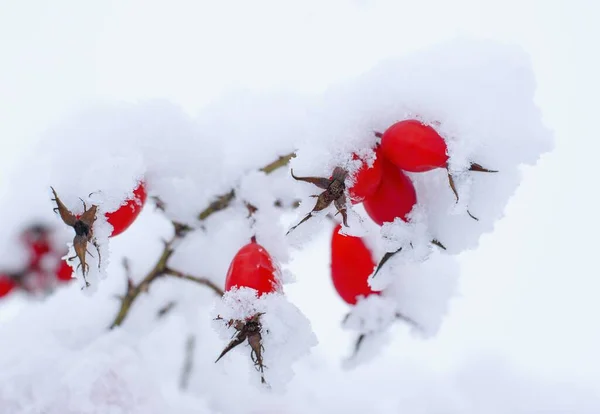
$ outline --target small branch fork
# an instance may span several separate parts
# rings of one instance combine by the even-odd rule
[[[164,243],[164,247],[155,265],[145,277],[137,284],[134,283],[130,275],[130,271],[128,263],[124,261],[124,266],[127,273],[127,289],[124,296],[119,297],[121,303],[120,308],[111,325],[110,329],[121,326],[128,314],[133,304],[140,294],[148,291],[151,284],[154,280],[164,276],[169,276],[194,282],[207,287],[219,296],[223,296],[223,290],[213,282],[206,278],[193,276],[169,267],[168,262],[174,251],[176,245],[192,228],[183,224],[173,222],[174,230],[174,234],[172,238]],[[205,209],[197,216],[200,221],[204,220],[211,215],[228,207],[235,198],[235,190],[233,189],[228,192],[219,196]],[[288,165],[291,159],[295,157],[295,153],[289,153],[259,169],[264,173],[269,174],[278,169]],[[157,208],[164,210],[164,204],[157,198]]]
[[[145,277],[136,285],[132,280],[128,263],[125,260],[124,265],[127,275],[127,289],[125,295],[119,298],[121,301],[121,306],[113,322],[110,327],[112,329],[121,325],[128,314],[131,307],[140,294],[148,291],[151,283],[158,278],[165,276],[172,276],[192,281],[210,288],[217,295],[222,296],[223,292],[220,288],[206,278],[194,277],[172,269],[168,267],[168,262],[174,251],[174,246],[190,229],[186,226],[174,222],[175,232],[173,237],[169,241],[165,242],[163,250],[155,265]]]
[[[167,275],[182,279],[188,280],[205,286],[211,289],[216,294],[221,297],[224,293],[223,290],[219,287],[213,282],[206,278],[192,276],[176,270],[166,267],[164,273]]]
[[[230,191],[221,195],[217,196],[215,200],[197,216],[198,220],[203,221],[213,214],[222,210],[226,209],[235,198],[236,194],[234,189],[231,189]],[[280,157],[276,160],[258,170],[260,171],[269,174],[280,168],[281,168],[289,164],[290,160],[296,156],[295,153],[290,153]]]

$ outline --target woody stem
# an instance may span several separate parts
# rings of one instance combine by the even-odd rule
[[[211,215],[219,211],[226,209],[235,198],[236,194],[234,189],[232,189],[228,192],[217,196],[214,201],[197,216],[198,220],[202,221],[206,219]],[[259,169],[259,171],[269,174],[289,164],[290,160],[296,156],[294,152],[281,156],[276,160]]]
[[[169,275],[178,278],[188,280],[207,287],[211,289],[213,292],[219,296],[221,296],[224,294],[223,290],[219,287],[213,282],[206,278],[200,277],[196,277],[170,268],[166,268],[164,272],[165,275]]]
[[[219,296],[223,296],[223,290],[213,282],[206,278],[193,276],[173,269],[168,266],[168,261],[174,251],[174,245],[178,240],[182,239],[191,228],[185,225],[179,223],[173,222],[174,230],[174,234],[170,240],[165,243],[163,250],[155,265],[145,277],[138,284],[134,284],[129,278],[125,295],[121,299],[120,307],[115,318],[110,326],[110,329],[120,326],[126,318],[133,304],[141,293],[147,292],[153,281],[160,277],[167,275],[181,279],[188,280],[207,287]],[[228,193],[220,196],[197,216],[199,220],[203,220],[211,215],[228,207],[235,197],[235,190],[231,189]],[[264,173],[269,174],[278,169],[287,165],[291,159],[295,157],[295,153],[289,153],[259,169]]]
[[[172,244],[181,236],[175,234],[172,239],[165,243],[162,253],[154,267],[150,271],[138,284],[128,283],[127,291],[125,295],[122,299],[120,308],[110,328],[111,329],[121,325],[125,319],[133,303],[141,293],[147,291],[151,283],[156,279],[164,274],[168,260],[173,253]]]

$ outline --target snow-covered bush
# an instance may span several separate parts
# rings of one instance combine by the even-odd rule
[[[520,182],[520,166],[535,164],[541,154],[552,149],[552,139],[533,100],[535,87],[527,56],[519,49],[487,42],[461,40],[383,63],[354,79],[337,84],[324,93],[308,96],[232,93],[206,107],[197,117],[190,117],[172,103],[162,101],[90,106],[53,126],[13,174],[1,209],[3,266],[10,269],[27,268],[29,260],[15,241],[26,224],[35,219],[55,228],[54,238],[68,256],[77,281],[59,288],[42,301],[29,303],[18,315],[0,326],[0,405],[2,413],[333,412],[318,390],[344,378],[311,352],[317,341],[309,320],[285,293],[287,285],[301,284],[304,276],[289,270],[292,256],[331,232],[331,221],[346,221],[342,233],[363,239],[373,257],[373,270],[363,277],[376,293],[357,299],[343,325],[362,336],[361,356],[347,366],[377,360],[382,349],[378,344],[397,323],[407,323],[423,338],[434,336],[443,324],[460,272],[455,255],[477,247],[482,234],[491,233]],[[374,168],[386,129],[409,118],[435,129],[447,147],[448,162],[423,172],[405,172],[416,193],[416,203],[406,215],[377,226],[361,203],[353,204],[347,192],[360,184],[360,168]],[[269,267],[282,287],[257,294],[249,280],[231,290],[224,282],[234,255],[252,240],[259,242],[270,258],[244,266]],[[121,236],[111,237],[114,225],[106,214],[124,207],[142,181],[148,197],[139,218]],[[214,363],[233,335],[240,345]],[[360,395],[351,395],[347,407],[363,408]],[[53,198],[64,202],[62,219],[51,211],[57,205]],[[94,218],[85,222],[85,208],[94,210]],[[295,181],[294,177],[311,177],[308,183]],[[259,358],[261,375],[253,375]],[[380,201],[382,208],[395,207]],[[390,372],[400,368],[390,363]],[[294,371],[304,382],[294,380]]]

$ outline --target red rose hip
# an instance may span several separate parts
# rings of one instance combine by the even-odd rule
[[[140,213],[143,207],[147,197],[145,186],[143,182],[140,182],[133,193],[133,197],[127,200],[115,212],[106,213],[107,221],[113,226],[113,230],[111,234],[111,238],[123,232],[133,223]]]
[[[417,201],[415,189],[410,178],[394,165],[384,159],[383,164],[383,178],[376,192],[370,197],[364,200],[363,204],[367,213],[377,224],[382,225],[386,222],[393,222],[398,217],[405,221],[407,216],[410,212]]]
[[[61,260],[55,272],[56,279],[62,282],[67,282],[72,280],[73,269],[69,265],[66,260]]]
[[[339,233],[341,226],[339,224],[334,228],[331,243],[331,275],[334,286],[340,297],[347,303],[352,305],[356,304],[358,296],[368,296],[377,292],[373,291],[368,284],[368,277],[373,273],[375,266],[371,253],[361,238],[350,236],[346,236]]]
[[[5,274],[0,274],[0,297],[3,297],[9,294],[16,286],[16,284],[12,278]]]
[[[370,168],[364,160],[363,163],[359,170],[354,174],[354,184],[349,189],[350,198],[352,203],[355,204],[362,202],[367,197],[371,196],[377,190],[382,178],[382,171],[381,160],[382,156],[378,148],[375,152],[377,157],[374,161],[372,166]],[[352,159],[359,159],[355,154]]]
[[[277,271],[272,258],[266,250],[253,239],[251,242],[241,248],[234,257],[230,265],[227,275],[225,285],[225,290],[228,291],[235,287],[239,288],[244,287],[255,289],[259,297],[264,294],[275,292],[281,290],[280,282],[277,278]]]
[[[448,159],[446,143],[443,138],[439,135],[435,129],[416,120],[404,120],[394,124],[383,133],[381,143],[381,150],[384,156],[398,167],[406,171],[413,172],[422,172],[446,166]]]

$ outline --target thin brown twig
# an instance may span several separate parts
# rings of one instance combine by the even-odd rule
[[[404,249],[401,247],[395,251],[391,252],[386,252],[378,264],[373,275],[374,278],[386,263],[389,260],[394,256],[402,251]],[[437,239],[433,239],[430,243],[444,250],[447,250],[444,244],[443,244],[439,241]],[[412,248],[412,243],[410,245]]]
[[[276,160],[269,164],[261,168],[260,171],[265,172],[263,173],[269,174],[278,169],[287,165],[288,165],[292,158],[295,158],[296,154],[293,152],[282,156],[281,156]]]
[[[167,275],[191,281],[205,286],[211,289],[216,295],[223,296],[223,290],[218,286],[206,278],[197,277],[177,271],[168,267],[168,261],[174,251],[173,246],[176,242],[184,237],[192,229],[188,226],[184,224],[173,222],[174,230],[174,234],[172,238],[166,242],[163,250],[155,265],[147,275],[137,285],[133,283],[129,275],[127,277],[128,281],[125,295],[119,298],[121,301],[121,306],[115,318],[110,327],[112,329],[121,325],[127,316],[132,305],[140,294],[148,291],[150,284],[157,278]],[[203,220],[212,214],[228,207],[231,202],[235,197],[235,190],[232,189],[227,193],[218,197],[212,204],[198,215],[199,220]],[[276,160],[265,166],[259,169],[264,173],[269,174],[278,169],[288,164],[291,159],[295,157],[295,153],[291,153],[280,157]],[[164,210],[166,206],[158,199],[157,206]],[[128,265],[125,264],[127,274],[129,271]]]
[[[198,220],[202,221],[206,219],[211,215],[228,207],[235,198],[236,194],[234,189],[231,189],[230,191],[224,194],[217,196],[212,203],[198,215]],[[265,166],[258,170],[268,174],[269,174],[280,168],[289,164],[290,160],[295,157],[295,153],[291,153],[281,156],[276,160]]]
[[[213,282],[206,278],[192,276],[176,270],[169,268],[164,269],[164,274],[178,278],[188,280],[207,287],[211,289],[213,292],[219,296],[223,296],[224,293],[222,289]]]
[[[180,389],[185,391],[188,387],[190,378],[192,373],[194,362],[194,353],[196,345],[196,337],[191,333],[186,340],[185,355],[184,363],[180,379]]]
[[[128,314],[131,307],[140,294],[148,291],[151,284],[156,279],[166,275],[174,275],[184,279],[191,280],[209,287],[216,293],[222,295],[222,291],[215,285],[206,279],[193,277],[188,275],[179,276],[179,272],[174,271],[168,267],[168,262],[174,251],[174,244],[185,236],[189,230],[189,228],[173,221],[174,230],[174,234],[170,240],[164,243],[164,247],[162,252],[154,267],[150,271],[138,284],[133,283],[130,273],[130,268],[126,260],[123,264],[127,274],[127,287],[125,295],[119,298],[121,301],[121,306],[113,322],[110,327],[110,330],[122,324]]]
[[[174,301],[170,301],[159,309],[157,313],[157,319],[163,318],[164,317],[173,310],[176,306],[176,302]]]
[[[121,306],[110,328],[111,329],[121,325],[125,319],[133,303],[142,292],[147,292],[151,283],[156,279],[164,274],[168,260],[171,256],[173,252],[173,244],[181,237],[176,233],[169,242],[165,242],[163,250],[155,265],[139,284],[133,284],[128,277],[128,281],[126,294],[121,299]]]

